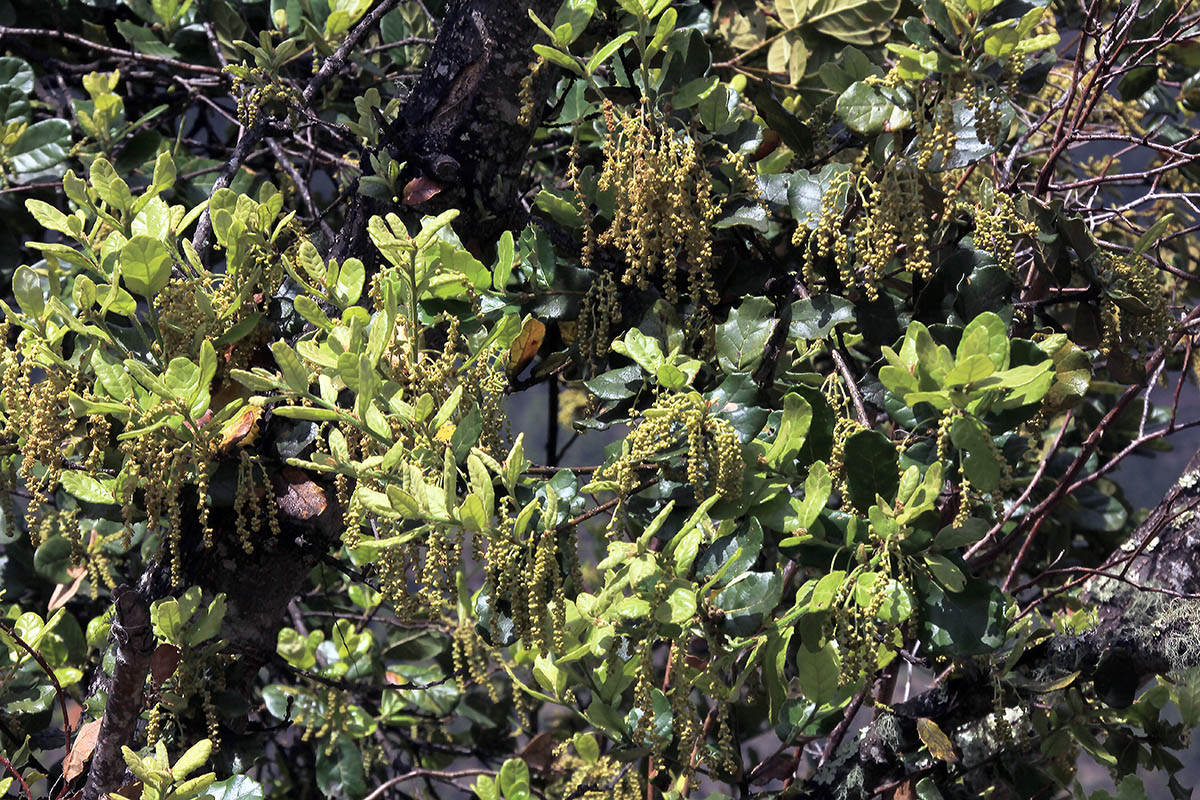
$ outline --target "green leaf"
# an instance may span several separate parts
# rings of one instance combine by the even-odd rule
[[[718,326],[716,345],[719,364],[727,374],[751,370],[761,361],[765,347],[778,321],[774,316],[774,306],[768,299],[760,297],[749,297],[737,308],[730,312],[728,321]]]
[[[111,209],[122,212],[127,211],[132,207],[132,196],[128,186],[124,180],[118,176],[112,165],[107,159],[97,158],[91,165],[89,176],[92,187],[98,195]]]
[[[786,469],[790,467],[800,449],[803,445],[813,418],[812,407],[804,398],[795,393],[789,393],[784,398],[784,407],[776,437],[764,456],[766,464],[776,469]]]
[[[977,354],[958,361],[955,365],[946,375],[943,380],[944,385],[949,388],[955,388],[968,387],[972,384],[985,379],[993,374],[996,368],[992,361],[986,355]]]
[[[615,340],[612,344],[613,350],[633,360],[649,374],[654,375],[663,364],[664,358],[661,345],[658,340],[647,336],[637,329],[633,328],[627,332],[623,339]]]
[[[597,397],[603,400],[619,400],[633,397],[644,383],[643,373],[640,367],[631,365],[606,372],[584,382],[589,391]]]
[[[810,468],[804,484],[804,498],[799,515],[799,523],[802,528],[807,529],[813,526],[821,512],[825,507],[832,492],[832,478],[824,461],[816,461]]]
[[[619,35],[597,50],[587,63],[586,70],[587,75],[591,76],[606,61],[615,54],[617,50],[636,36],[637,32],[633,30],[627,30]]]
[[[978,127],[976,111],[961,98],[954,101],[952,107],[955,131],[953,149],[948,152],[938,152],[934,157],[929,169],[934,170],[959,169],[979,161],[997,151],[999,143],[993,142],[987,137],[981,137]],[[1015,112],[1012,104],[1004,100],[985,97],[979,101],[993,106],[991,112],[999,115],[999,130],[1006,132],[1010,128]],[[912,144],[913,152],[926,144],[919,134]]]
[[[833,643],[828,643],[815,653],[802,644],[796,651],[796,673],[800,690],[806,698],[817,705],[821,705],[832,702],[839,693],[839,681],[841,673],[841,663]]]
[[[12,169],[16,173],[40,173],[65,161],[70,149],[70,124],[64,119],[47,119],[30,125],[21,137],[8,151],[8,155]]]
[[[939,531],[934,540],[934,546],[939,549],[946,550],[969,545],[981,540],[988,533],[989,527],[984,520],[974,517],[969,517],[959,526],[948,526]]]
[[[71,470],[63,473],[60,480],[63,489],[72,495],[86,502],[104,504],[114,504],[116,500],[112,490],[103,485],[99,480],[82,471]]]
[[[877,431],[863,430],[846,438],[843,455],[850,499],[857,510],[864,512],[875,504],[877,494],[890,502],[895,498],[899,485],[898,455],[895,448],[885,435]]]
[[[356,258],[350,258],[343,262],[339,271],[336,285],[334,289],[334,298],[343,306],[349,306],[355,304],[361,295],[365,279],[365,268],[362,262]]]
[[[816,229],[819,223],[825,198],[834,184],[850,167],[844,164],[832,164],[824,167],[813,176],[806,170],[798,170],[789,177],[788,186],[788,201],[791,214],[797,222],[811,229]],[[839,214],[844,211],[846,204],[846,194],[843,190],[835,197],[830,198],[833,211]],[[807,319],[802,305],[798,315],[793,304],[793,319]],[[818,300],[813,298],[814,304]]]
[[[35,319],[41,319],[46,309],[46,301],[41,276],[29,266],[21,265],[16,270],[12,279],[12,291],[19,306],[23,313]]]
[[[1146,252],[1157,244],[1158,240],[1166,230],[1173,220],[1174,214],[1168,213],[1159,218],[1144,232],[1135,245],[1133,251],[1134,255],[1140,255]]]
[[[513,234],[509,229],[501,234],[497,247],[497,263],[492,272],[492,278],[495,289],[499,291],[504,291],[511,275],[515,259],[515,251]]]
[[[782,574],[778,572],[747,572],[732,581],[713,598],[713,605],[726,613],[721,626],[730,634],[742,636],[751,635],[760,628],[768,612],[778,603],[782,588]]]
[[[780,22],[787,29],[793,28],[806,19],[810,5],[810,0],[775,0],[774,6]]]
[[[498,784],[502,794],[507,800],[512,800],[519,792],[528,795],[530,788],[530,778],[528,766],[522,758],[509,758],[502,764],[498,777]]]
[[[34,88],[34,72],[30,65],[22,59],[14,57],[0,57],[0,85],[12,88],[24,95],[32,94]]]
[[[366,778],[363,768],[363,757],[357,745],[348,737],[335,737],[333,752],[327,755],[324,747],[317,748],[316,776],[318,787],[322,794],[328,797],[343,795],[354,800],[363,797],[366,793]]]
[[[885,26],[899,10],[900,0],[812,0],[807,16],[806,22],[822,33],[850,44],[865,45],[877,44],[887,38],[889,32]]]
[[[674,109],[686,109],[697,104],[711,93],[720,82],[720,78],[715,75],[693,79],[680,87],[671,97],[671,103]]]
[[[43,227],[69,236],[73,235],[67,215],[58,209],[43,201],[31,198],[25,201],[26,208],[38,223]],[[80,220],[76,219],[74,223],[78,224]]]
[[[124,283],[132,293],[148,298],[152,298],[164,289],[170,280],[171,270],[170,255],[162,241],[140,234],[131,238],[121,250],[121,273]]]
[[[36,549],[33,560],[36,573],[44,579],[53,583],[70,583],[73,579],[68,571],[72,566],[72,544],[66,537],[59,535],[54,535],[42,542]]]
[[[174,778],[178,781],[185,779],[192,773],[204,766],[212,753],[212,742],[208,739],[203,739],[192,745],[174,764],[171,769]]]
[[[586,76],[582,66],[570,55],[554,47],[542,44],[533,44],[533,51],[548,61],[561,67],[582,77]]]
[[[962,656],[977,655],[993,651],[1004,642],[1004,628],[1003,615],[1005,600],[999,590],[984,580],[968,579],[965,588],[957,593],[949,593],[938,584],[918,572],[916,586],[920,599],[920,611],[917,615],[923,628],[922,641],[928,641],[933,654]]]
[[[927,553],[925,557],[925,563],[933,577],[945,588],[952,592],[961,592],[966,584],[966,578],[960,569],[944,555],[936,553]]]
[[[280,340],[271,344],[271,350],[280,369],[286,384],[293,391],[302,395],[306,395],[311,381],[311,375],[309,371],[302,363],[298,355],[286,342]]]
[[[854,309],[850,301],[836,295],[822,294],[811,298],[799,300],[792,304],[789,331],[789,338],[810,340],[823,339],[836,325],[854,322]]]
[[[863,81],[856,81],[839,96],[835,108],[837,115],[851,130],[867,136],[887,131],[896,131],[908,126],[912,120],[911,112],[895,105],[882,94],[878,87]]]
[[[963,471],[975,490],[989,493],[998,487],[1003,471],[1003,464],[987,430],[979,420],[970,416],[960,416],[953,422],[950,432],[951,441],[955,447],[964,452]]]

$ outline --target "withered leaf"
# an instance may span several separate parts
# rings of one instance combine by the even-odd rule
[[[402,202],[406,205],[418,205],[427,201],[441,192],[443,187],[437,182],[425,176],[418,176],[408,182],[404,188]]]
[[[222,453],[226,452],[234,445],[239,443],[253,434],[256,425],[262,414],[262,409],[257,406],[246,406],[221,427],[220,436],[217,445],[217,451]]]
[[[320,515],[326,510],[327,500],[324,490],[303,471],[286,466],[274,480],[277,504],[288,517],[299,520],[311,519]]]
[[[162,685],[175,671],[180,661],[180,651],[176,646],[168,643],[162,643],[157,646],[151,657],[151,685],[157,691]]]
[[[928,749],[931,755],[947,763],[956,763],[958,759],[950,740],[938,725],[931,719],[920,717],[916,719],[918,735]]]
[[[95,720],[85,724],[76,732],[70,752],[63,761],[62,765],[64,780],[70,782],[81,774],[96,745],[101,722],[101,720]]]
[[[509,351],[508,366],[509,375],[514,377],[518,375],[526,368],[536,355],[544,340],[546,332],[545,324],[532,317],[528,317],[523,323],[521,331],[513,341]]]

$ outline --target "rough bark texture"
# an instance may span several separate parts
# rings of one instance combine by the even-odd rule
[[[532,45],[541,34],[529,17],[530,10],[550,22],[560,4],[559,0],[522,0],[505,4],[489,0],[451,0],[430,57],[411,95],[385,135],[385,144],[395,161],[406,163],[400,185],[420,175],[439,182],[444,191],[420,209],[433,211],[452,206],[463,210],[462,230],[471,230],[485,240],[521,216],[516,201],[517,181],[536,128],[552,70],[544,70],[541,79],[535,82],[533,112],[524,125],[519,124],[521,81],[531,72]],[[372,215],[388,211],[370,198],[357,195],[347,216],[346,224],[331,254],[337,258],[370,256],[365,224]],[[370,164],[369,154],[364,154],[361,164]]]
[[[1195,511],[1200,505],[1200,450],[1190,460],[1181,477],[1165,494],[1163,498],[1122,549],[1133,556],[1128,563],[1111,572],[1124,575],[1128,582],[1120,582],[1105,578],[1096,578],[1088,586],[1087,599],[1099,606],[1101,628],[1119,624],[1137,591],[1130,585],[1151,586],[1185,594],[1200,593],[1200,517],[1195,517]]]
[[[86,784],[82,793],[83,800],[97,800],[106,793],[117,790],[123,783],[126,767],[121,748],[129,743],[143,706],[143,690],[155,643],[150,621],[149,607],[145,599],[129,586],[121,585],[114,592],[115,615],[112,625],[112,635],[117,643],[114,671],[108,694],[108,698]]]

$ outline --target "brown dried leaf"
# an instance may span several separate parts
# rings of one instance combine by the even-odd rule
[[[958,759],[950,740],[938,725],[931,719],[919,717],[916,722],[919,737],[928,749],[931,755],[947,763],[956,763]]]
[[[555,759],[554,754],[555,742],[552,736],[547,732],[543,731],[534,736],[519,754],[522,759],[533,769],[543,771],[548,770],[552,765]]]
[[[749,778],[752,785],[761,785],[777,780],[784,780],[794,777],[798,764],[795,758],[789,755],[776,754],[759,763],[751,772]]]
[[[311,519],[320,515],[326,510],[328,503],[324,490],[304,472],[295,468],[285,467],[274,480],[276,497],[280,509],[289,517],[299,520]]]
[[[101,720],[94,720],[83,725],[76,733],[74,737],[71,751],[63,761],[62,765],[64,780],[69,782],[83,773],[86,763],[95,748],[101,723]]]
[[[180,651],[175,645],[164,643],[157,646],[151,657],[151,685],[156,692],[162,685],[175,671],[180,661]]]
[[[117,790],[118,794],[125,798],[130,798],[130,800],[140,800],[143,792],[143,783],[140,781],[133,781]]]
[[[510,346],[508,362],[508,371],[510,376],[515,377],[521,373],[535,357],[545,338],[546,329],[543,323],[533,317],[529,317],[522,323],[522,329]]]
[[[222,426],[217,447],[218,452],[223,453],[228,451],[232,446],[241,442],[248,437],[252,437],[263,410],[257,406],[247,406]]]
[[[425,176],[420,176],[409,181],[403,191],[403,205],[418,205],[427,201],[442,191],[442,185]]]

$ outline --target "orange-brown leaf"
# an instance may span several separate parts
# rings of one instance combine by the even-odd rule
[[[517,336],[510,347],[508,362],[508,369],[509,375],[514,377],[518,375],[526,368],[536,355],[544,340],[546,332],[545,324],[530,316],[523,323],[521,332]]]
[[[181,656],[180,651],[176,646],[168,643],[163,643],[157,646],[151,657],[151,685],[157,691],[167,679],[173,675],[180,661]]]
[[[435,181],[425,176],[420,176],[409,181],[403,191],[403,205],[417,205],[427,201],[441,192],[443,187]]]
[[[87,573],[86,567],[75,567],[67,570],[67,574],[73,577],[73,581],[69,584],[60,584],[56,586],[48,603],[48,612],[52,612],[65,605],[78,591]]]
[[[283,469],[275,481],[276,499],[281,510],[289,517],[299,520],[311,519],[325,512],[328,502],[324,490],[304,472],[295,468],[288,467]]]
[[[531,768],[544,771],[549,769],[554,761],[554,749],[556,744],[552,736],[548,732],[544,731],[534,736],[523,749],[519,755]]]
[[[74,736],[71,751],[63,761],[62,765],[64,780],[70,782],[81,774],[96,745],[101,722],[101,720],[94,720],[83,725]]]
[[[241,442],[248,437],[252,436],[262,412],[261,408],[257,406],[246,406],[231,419],[222,426],[217,447],[218,452],[223,453],[228,451],[232,446]]]

